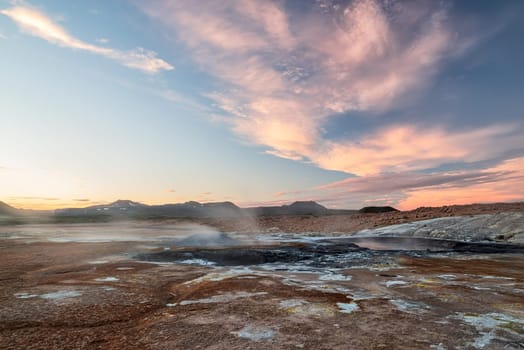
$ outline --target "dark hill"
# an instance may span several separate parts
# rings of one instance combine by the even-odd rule
[[[245,209],[252,215],[257,216],[271,216],[294,215],[311,215],[318,216],[325,215],[329,214],[329,210],[323,206],[313,201],[298,201],[289,205],[275,206],[261,207],[257,207]]]
[[[367,206],[369,207],[364,207],[359,210],[360,213],[377,213],[394,212],[398,212],[399,210],[390,206]]]

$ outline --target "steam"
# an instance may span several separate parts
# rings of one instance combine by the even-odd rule
[[[238,245],[239,241],[231,237],[227,234],[222,232],[198,232],[175,242],[176,246],[182,247],[197,246],[231,246]]]
[[[130,223],[118,222],[120,223],[88,224],[75,224],[59,225],[51,224],[8,226],[0,227],[0,239],[10,239],[28,242],[82,243],[104,243],[119,242],[156,243],[162,246],[211,246],[234,245],[240,244],[238,240],[209,226],[199,224],[189,223],[172,225],[166,224]]]

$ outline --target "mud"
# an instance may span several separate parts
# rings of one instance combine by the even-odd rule
[[[285,234],[280,240],[272,236],[250,237],[251,241],[234,237],[241,245],[198,248],[172,245],[176,240],[157,239],[104,242],[47,242],[29,237],[0,239],[0,349],[362,349],[521,349],[524,345],[524,254],[513,246],[505,252],[500,244],[495,251],[462,250],[462,244],[413,241],[414,246],[408,249],[397,241],[372,241],[385,249],[359,247],[355,240],[320,237],[287,239]],[[254,261],[235,258],[252,254],[256,257]]]
[[[306,265],[327,267],[348,268],[357,264],[366,264],[373,260],[386,260],[399,254],[421,256],[429,252],[436,254],[493,254],[497,253],[506,254],[524,254],[524,245],[483,242],[459,242],[455,241],[421,238],[387,237],[359,237],[323,239],[318,239],[306,241],[300,240],[283,240],[279,245],[277,240],[270,245],[250,247],[242,246],[206,248],[189,248],[177,246],[150,253],[137,254],[135,258],[143,261],[166,262],[194,261],[207,262],[211,265],[230,266],[241,266],[277,263],[284,264],[302,263]]]

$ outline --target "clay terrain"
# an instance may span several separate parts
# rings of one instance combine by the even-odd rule
[[[266,216],[256,218],[177,220],[104,223],[4,225],[0,230],[0,349],[456,349],[524,349],[524,205],[512,204],[423,208],[408,212],[315,216]]]

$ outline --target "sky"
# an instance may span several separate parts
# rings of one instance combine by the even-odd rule
[[[372,205],[391,205],[401,209],[443,205],[524,200],[524,20],[524,2],[517,1],[275,0],[200,0],[114,1],[0,0],[0,200],[20,208],[46,209],[87,206],[126,198],[154,205],[161,203],[231,201],[242,206],[287,204],[297,200],[314,200],[331,208],[356,208]]]

